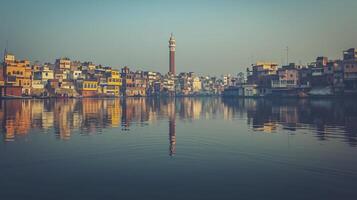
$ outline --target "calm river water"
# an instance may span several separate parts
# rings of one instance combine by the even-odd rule
[[[245,99],[223,99],[217,98],[148,99],[144,98],[108,99],[0,100],[0,199],[180,199],[357,199],[357,100],[283,100]]]

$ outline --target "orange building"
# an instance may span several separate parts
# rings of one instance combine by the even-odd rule
[[[79,93],[84,97],[97,97],[98,95],[98,81],[94,79],[90,79],[86,80],[83,80],[83,81],[79,83]]]
[[[15,56],[10,54],[6,54],[4,60],[4,79],[5,85],[12,86],[18,86],[22,87],[22,94],[25,95],[30,95],[31,93],[31,83],[32,69],[30,65],[30,61],[26,60],[19,61],[15,59]]]
[[[4,74],[4,68],[2,64],[0,67],[0,86],[4,86],[5,85]]]

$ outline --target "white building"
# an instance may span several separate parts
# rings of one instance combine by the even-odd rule
[[[70,77],[67,77],[71,80],[76,80],[80,78],[84,78],[82,76],[82,71],[80,70],[72,70],[74,71],[69,71],[71,72],[67,75]]]
[[[202,85],[201,81],[199,77],[194,77],[193,79],[192,86],[193,92],[200,92],[202,89]]]
[[[35,89],[44,89],[45,87],[46,82],[45,82],[41,80],[32,80],[32,88]]]

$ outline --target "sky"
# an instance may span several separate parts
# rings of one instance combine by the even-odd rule
[[[176,72],[191,71],[202,74],[220,75],[229,73],[234,74],[243,71],[257,61],[270,61],[282,64],[287,63],[286,48],[289,48],[289,61],[304,64],[314,61],[317,56],[327,56],[332,59],[341,58],[343,50],[357,46],[357,0],[207,0],[77,0],[73,1],[65,0],[60,1],[44,0],[0,0],[0,46],[2,50],[6,47],[20,59],[28,59],[32,61],[53,62],[57,58],[66,56],[73,60],[88,61],[116,68],[128,66],[136,70],[150,70],[164,73],[168,72],[168,40],[171,32],[176,36]]]

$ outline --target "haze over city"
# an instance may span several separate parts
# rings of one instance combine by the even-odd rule
[[[4,49],[7,45],[10,52],[15,54],[20,58],[26,58],[33,61],[52,62],[57,58],[64,56],[69,57],[73,60],[90,61],[118,68],[127,65],[135,69],[153,70],[167,73],[168,59],[168,42],[169,34],[173,32],[177,40],[176,61],[177,71],[192,71],[204,74],[214,74],[235,73],[245,70],[250,64],[260,60],[286,64],[286,47],[289,46],[289,61],[303,64],[314,61],[317,56],[325,55],[332,59],[340,58],[342,50],[357,46],[356,34],[357,36],[356,11],[357,1],[351,0],[334,1],[330,0],[302,1],[285,1],[281,0],[265,1],[260,0],[244,1],[158,1],[37,1],[2,0],[0,10],[0,48]]]
[[[0,172],[0,200],[46,199],[57,200],[85,199],[176,200],[229,200],[233,199],[266,200],[286,199],[293,200],[309,199],[342,200],[357,199],[357,22],[357,0],[71,0],[0,0]]]

